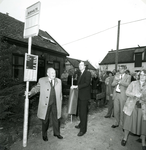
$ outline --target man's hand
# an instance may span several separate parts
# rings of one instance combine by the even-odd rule
[[[114,94],[110,94],[111,98],[113,95]]]
[[[32,93],[30,92],[32,91],[28,92],[26,90],[24,95],[26,96],[27,95],[30,97]]]
[[[142,96],[142,94],[141,93],[137,93],[135,96],[138,98],[141,98]]]
[[[78,86],[72,85],[71,88],[72,89],[78,88]]]

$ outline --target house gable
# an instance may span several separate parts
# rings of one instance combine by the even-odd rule
[[[20,42],[26,44],[28,43],[28,39],[24,39],[23,37],[24,23],[9,16],[5,14],[1,13],[0,14],[0,35],[3,40],[12,40],[16,42]],[[39,32],[38,36],[32,37],[32,46],[40,47],[48,51],[52,50],[52,51],[66,56],[70,56],[69,55],[54,39],[45,31],[39,30]],[[45,38],[48,39],[50,40],[45,40]]]
[[[134,47],[136,48],[132,48],[122,49],[118,50],[118,63],[134,63],[135,61],[135,53],[142,53],[142,52],[144,53],[144,57],[143,61],[146,61],[146,47]],[[115,64],[116,54],[116,50],[112,51],[114,50],[110,51],[109,51],[107,55],[105,57],[101,62],[101,63],[98,64],[101,65]]]
[[[24,39],[23,37],[24,23],[9,16],[5,14],[1,13],[0,14],[0,73],[1,71],[0,78],[1,76],[0,88],[2,88],[11,85],[10,82],[16,83],[14,84],[25,82],[23,81],[24,71],[24,60],[25,53],[28,53],[28,39]],[[38,73],[37,75],[38,79],[42,77],[46,76],[46,72],[47,68],[52,67],[54,68],[56,72],[56,76],[59,77],[63,71],[65,66],[65,62],[66,56],[70,55],[45,31],[39,30],[39,32],[38,36],[32,37],[31,54],[37,55],[38,57]]]

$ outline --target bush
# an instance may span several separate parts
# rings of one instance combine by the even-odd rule
[[[16,85],[8,88],[8,87],[0,91],[0,115],[1,113],[0,117],[0,121],[2,119],[6,119],[6,120],[11,118],[12,119],[14,115],[18,117],[16,118],[22,117],[24,110],[24,102],[25,96],[24,98],[25,85],[23,84],[19,84],[21,85]]]

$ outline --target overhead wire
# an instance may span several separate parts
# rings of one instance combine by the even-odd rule
[[[72,41],[62,45],[62,46],[70,44],[84,39],[87,38],[88,38],[97,34],[102,33],[100,32],[105,32],[106,31],[116,27],[117,26],[113,26],[113,27],[108,28],[104,30],[98,32],[85,37]]]
[[[122,25],[128,24],[141,21],[146,20],[146,18],[142,18],[144,19],[141,19],[129,22],[125,23],[120,24]]]
[[[63,44],[62,45],[62,46],[74,43],[75,42],[85,39],[98,34],[104,32],[113,28],[117,27],[119,25],[116,25],[114,26],[103,30],[90,35],[86,36],[82,38],[80,38],[76,40]],[[129,22],[123,23],[120,24],[123,25],[137,22],[141,21],[146,20],[146,18],[142,18],[144,19],[141,19]]]

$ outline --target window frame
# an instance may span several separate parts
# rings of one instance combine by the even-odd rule
[[[58,61],[53,61],[53,68],[55,69],[56,73],[56,77],[60,78],[60,62]],[[58,68],[55,67],[55,63],[58,63]]]
[[[143,58],[141,57],[143,57],[143,53],[135,53],[135,67],[142,67],[142,62]],[[140,58],[137,57],[138,55],[139,57]],[[137,61],[140,60],[140,62]]]
[[[24,65],[25,58],[23,54],[19,54],[13,53],[12,56],[12,78],[14,79],[18,79],[21,81],[23,81],[24,77]],[[16,68],[19,67],[17,68],[21,67],[23,71],[23,77],[21,78],[20,79],[18,78],[20,77],[15,77],[15,66]],[[22,59],[22,64],[17,63],[19,64],[15,64],[14,59],[14,57],[19,57],[20,59],[20,56],[23,60]]]

